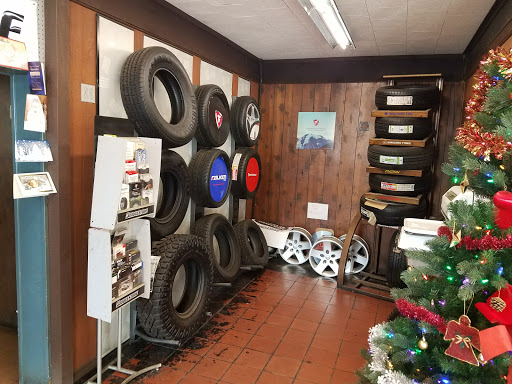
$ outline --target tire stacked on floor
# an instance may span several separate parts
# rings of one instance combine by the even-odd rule
[[[432,176],[430,169],[434,156],[434,148],[430,143],[424,147],[377,145],[370,145],[368,149],[368,160],[371,166],[381,169],[384,173],[369,173],[369,181],[371,192],[393,196],[415,197],[422,195],[418,205],[399,203],[390,203],[383,209],[367,205],[365,196],[361,196],[361,214],[367,218],[374,216],[377,224],[396,226],[403,226],[403,218],[412,217],[422,218],[426,216],[428,209],[428,202],[426,197],[431,188]],[[438,88],[434,86],[395,86],[380,87],[376,92],[375,101],[377,108],[384,110],[418,110],[436,108],[440,100],[440,93]],[[377,117],[375,123],[375,130],[376,138],[392,140],[424,140],[433,133],[433,122],[431,118],[404,117]],[[398,174],[403,170],[423,170],[422,177],[405,176]],[[390,197],[389,201],[396,200]]]

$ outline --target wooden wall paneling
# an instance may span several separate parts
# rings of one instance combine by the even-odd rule
[[[310,150],[310,169],[308,181],[308,202],[317,203],[324,203],[323,198],[323,192],[325,168],[326,156],[326,150],[322,149]],[[331,84],[317,84],[315,87],[315,91],[314,112],[328,112],[331,93]],[[320,220],[312,219],[307,219],[307,227],[313,232],[322,225]]]
[[[232,96],[238,96],[238,80],[239,78],[237,74],[233,74],[232,87]]]
[[[279,216],[280,191],[281,183],[281,148],[283,144],[283,129],[285,105],[286,89],[285,85],[276,85],[274,89],[274,121],[272,135],[272,154],[271,165],[268,169],[271,173],[271,177],[268,192],[269,208],[268,217],[270,222],[277,223]]]
[[[134,51],[136,51],[144,48],[144,33],[138,30],[134,30]]]
[[[359,111],[359,118],[354,127],[357,133],[355,153],[355,159],[353,185],[352,198],[352,205],[350,218],[353,218],[360,208],[359,204],[361,195],[369,190],[368,177],[366,172],[366,168],[369,163],[367,159],[367,152],[369,144],[369,138],[374,136],[374,130],[375,118],[371,116],[371,112],[375,107],[375,93],[378,88],[384,84],[380,83],[364,83],[362,87],[361,100]],[[359,122],[370,122],[370,130],[365,131],[359,130]]]
[[[250,96],[251,96],[258,102],[260,102],[259,97],[259,87],[260,87],[259,83],[255,82],[256,81],[251,81],[250,84]]]
[[[195,56],[193,56],[193,67],[192,80],[192,84],[196,85],[200,85],[200,76],[201,60],[199,57]]]
[[[297,163],[297,176],[296,183],[295,206],[295,226],[300,227],[307,228],[307,221],[306,217],[307,213],[308,193],[308,187],[310,168],[310,150],[306,149],[298,150]],[[315,84],[306,84],[302,86],[302,93],[301,112],[313,112],[314,108],[315,94]]]
[[[336,112],[336,125],[334,143],[334,148],[331,150],[326,150],[323,194],[323,201],[329,204],[328,213],[328,220],[321,225],[336,231],[337,211],[338,201],[337,197],[340,174],[341,154],[341,150],[344,133],[344,120],[345,110],[346,84],[340,83],[332,84],[331,91],[329,111]]]
[[[340,164],[337,194],[337,205],[335,233],[338,235],[346,234],[350,223],[350,218],[352,206],[352,198],[355,161],[354,153],[357,142],[357,135],[362,88],[362,83],[348,83],[346,87],[345,106],[344,110]]]
[[[297,164],[298,150],[296,149],[297,137],[298,112],[300,111],[302,99],[302,86],[295,84],[287,84],[286,89],[283,137],[281,151],[281,185],[279,197],[279,211],[278,224],[285,226],[294,226],[295,212],[295,205]]]
[[[269,220],[267,214],[268,214],[269,202],[268,194],[270,186],[271,177],[272,147],[272,141],[274,105],[274,85],[263,85],[262,90],[262,101],[260,105],[261,121],[261,128],[258,143],[258,149],[261,158],[262,170],[260,185],[255,197],[254,211],[253,214],[254,218],[262,220]]]
[[[96,352],[96,320],[87,317],[86,302],[87,270],[87,234],[90,218],[90,209],[92,198],[94,159],[94,117],[96,113],[96,104],[81,103],[81,83],[96,85],[97,48],[96,41],[96,13],[75,3],[70,3],[70,141],[72,184],[72,207],[71,216],[73,225],[72,230],[73,290],[73,321],[74,367],[76,371],[93,359]]]

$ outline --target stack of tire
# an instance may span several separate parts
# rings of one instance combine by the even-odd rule
[[[259,133],[259,113],[256,101],[250,97],[240,97],[234,102],[231,117],[228,100],[220,87],[213,85],[203,85],[194,90],[186,71],[175,55],[162,47],[150,47],[137,51],[129,56],[121,70],[121,94],[127,117],[133,121],[139,136],[161,138],[163,147],[159,191],[155,216],[150,222],[153,240],[160,240],[153,246],[152,255],[160,256],[150,299],[138,299],[137,304],[139,322],[149,336],[166,339],[186,340],[204,323],[212,284],[218,282],[231,282],[235,280],[242,264],[266,265],[268,258],[267,246],[261,230],[251,219],[233,225],[221,214],[205,215],[194,223],[191,235],[173,235],[183,221],[191,197],[198,206],[216,208],[225,203],[233,186],[233,193],[242,198],[251,198],[258,188],[261,165],[257,152],[251,148],[238,148],[234,156],[238,164],[238,176],[232,184],[231,171],[231,160],[225,152],[218,148],[226,142],[230,132],[238,145],[249,147],[256,144]],[[154,79],[159,79],[167,91],[172,109],[171,121],[166,121],[159,112],[153,98]],[[179,154],[168,149],[186,145],[194,136],[197,140],[198,150],[188,166]]]
[[[395,203],[389,204],[382,210],[365,204],[366,198],[361,196],[361,214],[368,219],[373,212],[377,224],[395,226],[403,226],[403,219],[407,217],[424,218],[428,213],[428,201],[427,196],[431,186],[432,176],[430,171],[433,160],[434,149],[431,143],[424,147],[371,145],[368,149],[368,160],[371,166],[382,169],[384,173],[369,173],[369,180],[370,187],[372,192],[394,196],[417,196],[422,194],[419,205]],[[438,87],[413,85],[405,86],[397,85],[382,87],[376,91],[375,102],[378,109],[385,110],[424,110],[437,107],[440,100],[440,93]],[[403,140],[421,140],[426,138],[433,132],[433,123],[432,118],[403,117],[377,117],[375,123],[375,133],[377,138]],[[397,175],[402,170],[422,170],[424,174],[420,177]]]

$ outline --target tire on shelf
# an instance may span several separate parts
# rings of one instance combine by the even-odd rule
[[[199,145],[206,147],[219,147],[225,143],[230,131],[230,110],[227,98],[221,88],[215,85],[210,84],[199,86],[195,92],[198,108],[198,127],[195,136]]]
[[[214,268],[214,282],[233,282],[238,275],[241,263],[239,244],[233,227],[227,219],[222,214],[211,214],[202,217],[194,223],[192,230],[193,234],[205,239],[209,246],[213,260]]]
[[[128,57],[121,70],[121,97],[127,115],[135,124],[135,129],[140,136],[161,138],[163,147],[177,147],[188,143],[195,135],[197,123],[197,107],[196,98],[188,74],[176,56],[166,49],[161,47],[148,47],[135,52]],[[168,94],[172,110],[170,121],[166,121],[159,111],[153,97],[154,84],[155,78],[162,83]]]
[[[178,153],[168,150],[163,150],[161,158],[161,168],[160,179],[161,183],[158,196],[156,213],[154,218],[150,219],[150,223],[152,240],[158,240],[175,232],[181,224],[186,214],[188,208],[190,196],[189,191],[189,177],[187,165],[184,160]]]
[[[231,162],[227,154],[223,151],[219,149],[202,149],[197,152],[192,159],[189,165],[190,185],[190,195],[197,205],[205,207],[216,208],[221,206],[226,200],[229,194],[231,183],[230,166]]]
[[[430,108],[435,108],[439,104],[440,98],[440,92],[437,86],[413,85],[394,85],[392,86],[386,86],[378,88],[375,95],[375,104],[378,109],[389,110],[424,110]]]
[[[240,246],[242,266],[253,265],[264,266],[268,263],[269,257],[267,242],[258,224],[256,224],[253,220],[250,219],[239,222],[233,226]]]
[[[259,187],[261,176],[261,161],[258,152],[252,148],[238,148],[235,152],[232,162],[232,173],[233,177],[231,187],[231,191],[233,196],[244,199],[250,199],[254,197]]]
[[[245,147],[251,147],[256,145],[259,136],[260,128],[260,112],[258,106],[258,104],[255,99],[249,96],[242,96],[236,98],[232,105],[231,112],[231,131],[234,139],[237,145]]]
[[[415,196],[429,191],[431,186],[432,174],[428,172],[421,177],[406,176],[385,174],[381,174],[369,173],[369,183],[371,191],[374,192],[397,196]]]
[[[365,205],[366,199],[363,194],[360,200],[360,211],[363,217],[369,220],[372,212],[375,216],[377,224],[393,226],[403,226],[404,218],[425,218],[427,214],[427,207],[428,209],[427,199],[424,197],[420,199],[419,205],[408,204],[390,203],[382,210],[371,206]]]
[[[402,170],[420,170],[428,168],[433,163],[434,150],[432,144],[425,147],[400,147],[376,145],[370,145],[368,148],[368,160],[371,166],[383,169]]]
[[[389,286],[395,288],[404,288],[405,286],[404,282],[400,278],[401,273],[407,269],[407,259],[404,251],[398,248],[398,235],[400,234],[400,230],[394,232],[391,238],[390,243],[390,247],[388,255],[387,266],[386,279]]]
[[[433,127],[432,120],[427,118],[405,117],[384,117],[382,118],[376,118],[375,123],[375,134],[377,138],[409,140],[423,140],[431,134]]]
[[[161,257],[154,276],[153,289],[149,299],[137,299],[137,316],[142,327],[149,336],[161,339],[184,341],[193,335],[204,323],[206,319],[212,283],[213,264],[206,241],[196,236],[188,235],[171,235],[158,242],[152,251],[152,255]]]

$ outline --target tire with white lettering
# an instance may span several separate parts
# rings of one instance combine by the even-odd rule
[[[158,240],[175,232],[181,224],[186,214],[188,208],[190,196],[189,191],[189,177],[187,165],[184,160],[178,153],[168,150],[163,150],[161,157],[161,169],[160,178],[161,182],[159,194],[157,198],[157,204],[155,217],[150,220],[152,240]]]
[[[390,247],[388,255],[386,277],[387,282],[390,287],[395,288],[404,288],[405,286],[404,282],[400,278],[401,273],[407,269],[407,257],[406,259],[405,251],[398,248],[398,236],[400,233],[400,231],[395,231],[392,236],[390,242]]]
[[[197,152],[192,159],[189,165],[190,185],[190,194],[195,203],[200,206],[214,208],[220,207],[226,200],[229,194],[231,183],[230,167],[231,163],[227,154],[223,151],[219,149],[202,149]]]
[[[241,263],[240,250],[237,238],[232,225],[222,214],[211,214],[202,217],[195,222],[192,229],[193,234],[205,239],[209,246],[214,265],[214,282],[233,282],[238,275]]]
[[[375,96],[375,104],[379,109],[388,110],[424,110],[437,107],[440,100],[440,91],[436,86],[414,85],[394,85],[392,86],[387,86],[377,89]]]
[[[261,173],[261,161],[258,152],[252,148],[238,148],[235,152],[232,161],[232,178],[231,191],[233,196],[244,199],[249,199],[253,198],[257,191],[260,183]]]
[[[430,172],[427,172],[424,176],[420,177],[406,176],[383,174],[377,174],[373,173],[369,174],[369,184],[372,192],[380,193],[397,196],[416,196],[430,190],[432,176]]]
[[[389,203],[385,208],[381,209],[366,205],[365,203],[367,199],[363,195],[360,200],[360,211],[363,217],[369,220],[372,212],[375,216],[377,224],[393,226],[403,226],[404,218],[426,218],[428,207],[427,199],[424,197],[420,200],[419,205],[394,203]]]
[[[375,123],[375,134],[377,138],[408,140],[420,140],[424,139],[430,135],[432,131],[432,120],[427,118],[403,117],[385,117],[383,118],[376,118]]]
[[[234,139],[237,145],[245,147],[251,147],[256,145],[259,136],[260,128],[260,112],[258,106],[258,104],[255,99],[249,96],[242,96],[236,98],[232,105],[231,112],[231,131]]]
[[[404,170],[420,170],[425,169],[431,165],[433,161],[434,150],[431,145],[424,147],[401,147],[374,145],[370,145],[368,148],[368,160],[371,166],[383,169]]]
[[[161,339],[184,341],[191,337],[206,322],[207,309],[211,292],[213,269],[213,263],[205,240],[193,235],[171,235],[159,241],[152,250],[152,255],[161,256],[154,276],[153,289],[149,299],[137,299],[137,317],[143,329],[149,336]]]
[[[240,246],[242,266],[253,265],[264,266],[268,263],[269,257],[268,246],[265,238],[258,224],[256,224],[253,220],[250,219],[241,221],[234,225],[234,229]]]
[[[149,47],[137,51],[130,55],[123,65],[120,76],[122,101],[128,118],[135,123],[135,128],[139,136],[161,138],[163,147],[177,147],[188,143],[195,135],[197,124],[197,107],[196,98],[187,72],[177,57],[165,48],[159,47]],[[164,118],[159,111],[154,99],[154,88],[155,80],[160,80],[168,95],[172,111],[169,122]]]
[[[210,84],[199,86],[195,91],[198,107],[198,128],[195,136],[199,145],[206,147],[219,147],[224,144],[229,134],[230,128],[230,111],[228,101],[224,93],[221,88],[215,85]]]

